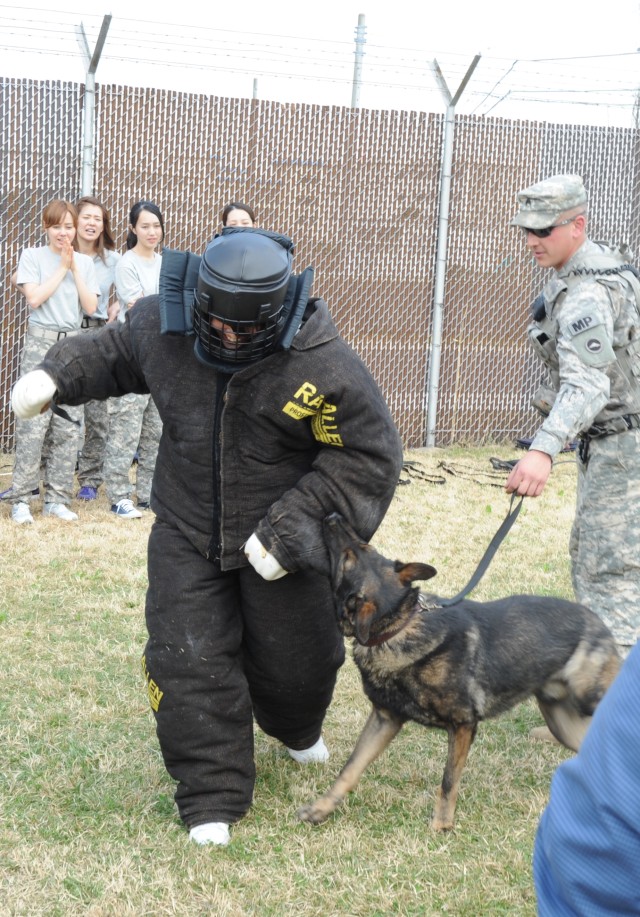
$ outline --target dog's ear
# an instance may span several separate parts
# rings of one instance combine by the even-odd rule
[[[430,565],[416,562],[412,563],[403,564],[396,562],[396,570],[403,585],[408,585],[417,580],[427,580],[433,577],[437,574],[437,570]]]

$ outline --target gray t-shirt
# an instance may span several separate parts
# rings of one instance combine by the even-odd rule
[[[154,253],[153,259],[142,258],[129,249],[119,260],[115,272],[116,291],[120,306],[118,320],[124,322],[128,303],[134,302],[141,297],[157,294],[159,290],[159,281],[162,259],[161,255]]]
[[[93,262],[100,291],[98,301],[98,305],[95,313],[90,317],[107,321],[108,315],[107,311],[111,296],[112,289],[115,285],[115,272],[116,266],[122,256],[119,253],[106,250],[104,262],[97,254],[93,256]]]
[[[53,294],[38,309],[29,309],[29,324],[55,331],[71,331],[80,328],[83,313],[72,272],[69,270]],[[25,249],[22,253],[19,261],[16,280],[18,285],[31,284],[40,284],[52,276],[60,267],[61,258],[51,250],[49,245]],[[99,295],[100,291],[92,257],[75,252],[74,261],[82,277],[90,291]]]

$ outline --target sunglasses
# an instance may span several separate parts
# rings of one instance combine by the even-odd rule
[[[578,214],[573,217],[551,226],[540,229],[536,229],[525,227],[521,227],[526,235],[532,234],[537,238],[544,239],[550,236],[555,228],[564,226],[574,222],[577,217],[583,214]]]

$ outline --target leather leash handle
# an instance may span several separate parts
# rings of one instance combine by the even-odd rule
[[[511,498],[510,508],[500,527],[494,536],[473,575],[463,590],[454,597],[438,601],[440,606],[450,606],[459,602],[474,589],[486,571],[501,542],[505,538],[519,514],[525,496],[521,496],[519,501],[514,510],[514,502],[517,495],[513,494]]]

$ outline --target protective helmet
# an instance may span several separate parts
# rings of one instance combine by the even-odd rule
[[[258,361],[274,350],[286,318],[284,305],[292,270],[291,239],[258,229],[237,228],[216,236],[206,249],[201,260],[193,310],[193,327],[197,336],[196,353],[202,361],[227,372],[234,372]]]

